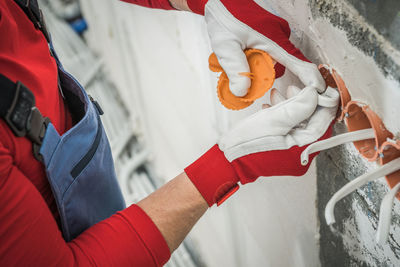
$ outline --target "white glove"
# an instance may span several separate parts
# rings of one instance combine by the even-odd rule
[[[313,87],[307,87],[302,90],[294,86],[290,86],[287,91],[287,97],[282,96],[275,88],[271,93],[271,99],[272,107],[264,109],[252,115],[236,125],[234,128],[223,136],[218,144],[220,148],[224,153],[226,158],[231,162],[238,158],[254,153],[278,150],[286,150],[294,146],[302,147],[315,141],[325,133],[335,117],[339,100],[339,94],[335,89],[328,87],[326,91],[320,96]],[[297,160],[299,166],[301,166],[299,154]]]
[[[239,74],[250,72],[246,57],[242,51],[247,48],[253,48],[266,51],[272,58],[287,68],[299,78],[305,86],[315,88],[319,93],[325,90],[325,82],[320,73],[316,65],[309,62],[303,55],[289,40],[290,33],[290,29],[288,24],[285,20],[270,13],[259,6],[254,1],[242,0],[229,1],[217,0],[209,0],[205,6],[205,17],[212,48],[217,56],[219,62],[228,76],[230,83],[230,89],[233,94],[240,97],[246,95],[251,83],[249,78]],[[278,78],[282,73],[277,73]]]
[[[222,137],[218,145],[215,145],[198,159],[184,170],[210,207],[216,202],[218,206],[239,189],[238,183],[244,184],[252,182],[262,176],[300,176],[307,172],[310,164],[302,165],[300,158],[301,154],[311,142],[329,137],[331,133],[331,123],[335,116],[339,99],[339,95],[337,91],[329,87],[323,95],[319,95],[313,87],[307,87],[302,90],[295,87],[289,87],[287,93],[288,101],[275,88],[271,95],[272,107],[260,111],[247,118]],[[311,159],[317,154],[313,153]]]

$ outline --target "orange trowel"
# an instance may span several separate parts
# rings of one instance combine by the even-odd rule
[[[269,90],[270,90],[275,80],[275,71],[274,66],[275,62],[269,55],[269,54],[261,50],[253,49],[246,49],[244,52],[247,58],[250,70],[250,73],[239,73],[242,75],[249,77],[251,80],[251,85],[246,95],[242,97],[238,97],[231,93],[229,86],[229,80],[226,73],[220,65],[216,56],[213,52],[209,58],[209,67],[212,72],[222,72],[219,78],[217,89],[218,98],[225,107],[232,110],[239,110],[249,106],[257,99],[261,97]]]

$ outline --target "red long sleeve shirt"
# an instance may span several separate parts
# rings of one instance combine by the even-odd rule
[[[161,266],[169,259],[170,253],[164,238],[147,214],[137,206],[133,205],[88,229],[68,244],[63,238],[58,224],[58,210],[42,165],[33,157],[31,142],[25,138],[15,136],[4,121],[0,118],[0,266],[151,266]],[[15,81],[19,80],[32,90],[35,96],[37,106],[44,116],[49,117],[59,133],[65,132],[71,125],[71,119],[57,88],[57,67],[54,59],[50,55],[47,43],[42,33],[36,29],[26,15],[14,1],[0,1],[0,73]],[[132,1],[145,6],[171,9],[167,0],[153,1]]]

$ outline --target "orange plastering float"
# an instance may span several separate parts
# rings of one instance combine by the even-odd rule
[[[238,97],[231,93],[229,86],[229,80],[222,67],[221,67],[215,54],[213,52],[209,58],[209,67],[212,72],[222,72],[219,78],[217,87],[218,97],[221,103],[227,108],[233,110],[239,110],[247,107],[253,103],[257,99],[263,96],[273,85],[275,78],[274,60],[265,52],[255,49],[248,49],[244,51],[247,58],[250,69],[250,73],[242,73],[240,74],[251,78],[251,85],[246,95],[242,97]]]
[[[337,117],[338,121],[342,121],[344,117],[344,113],[343,111],[347,104],[351,99],[351,97],[347,88],[343,80],[340,76],[334,69],[330,70],[328,66],[324,65],[320,64],[322,65],[319,65],[319,70],[326,83],[327,86],[338,89],[340,96],[340,110],[339,108]]]
[[[381,119],[379,117],[370,107],[361,103],[354,101],[350,101],[344,109],[345,119],[347,127],[350,132],[366,129],[373,128],[375,135],[375,139],[370,139],[362,140],[353,142],[358,151],[369,161],[375,161],[378,157],[380,148],[385,141],[389,138],[393,138],[393,134],[387,130]]]

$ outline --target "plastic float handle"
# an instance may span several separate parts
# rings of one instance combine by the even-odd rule
[[[381,244],[382,245],[386,242],[389,234],[390,225],[391,221],[391,214],[394,200],[397,193],[400,188],[400,183],[399,183],[394,187],[386,194],[381,203],[380,210],[379,219],[376,238],[377,243]]]
[[[348,183],[335,193],[329,201],[325,209],[325,218],[328,225],[335,223],[334,208],[337,202],[343,198],[363,185],[369,182],[377,179],[392,173],[400,169],[400,157],[386,164],[369,173],[367,173],[355,179]]]
[[[316,152],[323,150],[329,149],[336,146],[346,143],[351,142],[375,138],[374,130],[371,128],[369,129],[365,129],[346,133],[342,134],[320,141],[311,144],[302,152],[301,157],[301,164],[304,166],[308,164],[309,160],[309,155]]]

